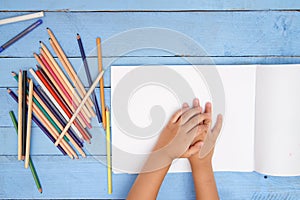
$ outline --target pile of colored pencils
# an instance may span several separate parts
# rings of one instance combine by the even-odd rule
[[[91,118],[96,117],[101,124],[103,120],[103,127],[109,135],[107,145],[110,153],[110,125],[107,117],[108,109],[105,105],[103,76],[101,46],[100,38],[97,38],[96,42],[98,53],[98,66],[99,74],[93,83],[80,35],[77,33],[77,39],[81,55],[85,69],[90,90],[86,91],[85,88],[52,31],[47,27],[47,31],[50,37],[49,41],[52,48],[61,63],[61,67],[44,43],[40,40],[40,54],[34,53],[34,56],[38,64],[36,69],[29,69],[30,73],[38,85],[34,85],[33,80],[27,77],[27,70],[21,71],[18,74],[12,71],[12,75],[18,82],[18,96],[10,89],[7,90],[14,100],[18,102],[18,160],[25,158],[25,167],[31,166],[29,154],[30,152],[31,122],[31,118],[64,155],[68,155],[71,159],[78,158],[77,152],[83,157],[86,157],[83,147],[83,141],[90,143],[92,137],[87,129],[92,128],[91,123]],[[94,90],[99,83],[100,86],[101,112],[100,110]],[[110,178],[109,189],[111,194],[111,167],[109,158],[108,169]],[[27,88],[27,83],[29,83],[29,91]]]

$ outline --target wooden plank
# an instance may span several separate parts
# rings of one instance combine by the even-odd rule
[[[97,160],[93,157],[89,157],[85,159],[73,160],[58,156],[33,156],[33,160],[43,188],[43,195],[39,194],[34,184],[29,170],[24,169],[22,162],[17,161],[16,156],[0,156],[0,199],[39,198],[47,199],[60,198],[69,198],[84,199],[88,198],[107,199],[124,199],[126,196],[135,178],[135,175],[122,174],[120,175],[113,174],[113,194],[108,196],[106,185],[106,169],[104,164],[99,161],[107,159],[103,156]],[[300,184],[299,177],[273,177],[269,176],[265,179],[263,175],[257,173],[217,172],[215,175],[219,192],[221,199],[227,200],[244,199],[251,199],[254,197],[271,195],[276,200],[283,199],[279,197],[289,197],[289,199],[300,199]],[[168,174],[161,188],[158,199],[195,199],[192,177],[190,173],[179,173],[177,174]],[[23,188],[20,190],[15,188]]]
[[[1,57],[32,57],[32,53],[38,50],[40,40],[47,42],[48,38],[46,27],[50,27],[56,35],[65,51],[68,56],[73,57],[79,57],[80,53],[75,39],[76,33],[80,33],[82,38],[87,56],[96,56],[95,45],[95,41],[96,37],[101,36],[103,41],[103,55],[107,57],[112,56],[120,56],[119,49],[135,44],[137,48],[143,48],[143,50],[138,50],[128,54],[132,56],[166,56],[175,55],[180,56],[184,55],[189,56],[224,56],[228,57],[245,56],[263,57],[270,56],[300,56],[300,13],[279,11],[269,12],[263,12],[128,12],[88,12],[83,15],[82,13],[68,13],[48,12],[43,19],[44,23],[42,25],[1,53]],[[1,43],[5,42],[27,26],[29,22],[21,22],[19,23],[0,26],[1,38]],[[108,38],[121,33],[126,33],[130,34],[126,41],[118,41],[108,43],[104,43]],[[155,27],[155,31],[164,29],[164,34],[150,32],[149,30],[140,32],[128,33],[129,30],[139,28],[143,31],[145,27]],[[4,18],[12,15],[22,13],[0,12],[0,18]],[[173,53],[156,50],[161,45],[170,49]],[[171,30],[172,34],[182,39],[178,40],[166,34],[166,30]],[[193,47],[190,45],[191,41],[187,41],[189,37],[199,44]],[[184,39],[182,34],[187,35]],[[150,50],[152,46],[155,50]],[[201,52],[198,48],[202,48]]]
[[[37,155],[58,156],[63,156],[62,154],[48,138],[38,127],[32,128],[31,151],[30,155],[33,156]],[[87,155],[91,155],[95,156],[102,155],[106,155],[106,151],[105,132],[102,128],[95,127],[88,131],[93,137],[91,140],[91,144],[84,143],[84,150]],[[0,145],[0,156],[17,156],[17,136],[13,127],[0,127],[0,135],[1,141],[5,142],[5,145]],[[8,123],[7,126],[12,125]],[[70,159],[68,156],[66,159]],[[5,119],[4,117],[1,119]],[[79,158],[82,159],[84,158]]]
[[[104,1],[106,0],[87,0],[83,2],[79,0],[65,1],[58,1],[54,0],[42,1],[38,0],[30,1],[25,4],[20,0],[15,0],[14,2],[7,0],[2,0],[1,10],[16,11],[20,10],[37,11],[41,10],[56,11],[154,11],[152,10],[158,11],[197,10],[282,10],[280,9],[289,10],[294,10],[300,7],[299,1],[287,0],[289,1],[273,0],[267,0],[263,1],[255,0],[250,1],[244,0],[235,1],[233,0],[224,1],[216,0],[207,1],[203,0],[189,0],[185,1],[175,0],[161,0],[147,1],[129,0],[122,4],[116,0]]]
[[[16,115],[17,117],[17,104],[10,96],[7,92],[6,88],[0,88],[0,102],[2,102],[2,104],[0,104],[0,127],[3,127],[12,126],[11,120],[8,113],[12,110]],[[105,99],[106,105],[110,107],[110,89],[106,88],[105,91]],[[97,121],[93,119],[91,123],[92,127],[97,127],[101,126],[102,127]],[[98,87],[95,91],[96,95],[98,99],[100,98],[99,89]],[[11,88],[13,92],[14,91],[16,93],[17,88]],[[34,128],[36,126],[34,122],[33,124]]]
[[[128,56],[130,57],[125,57],[103,58],[103,65],[107,67],[108,71],[104,75],[104,83],[105,87],[110,87],[110,68],[109,63],[112,59],[116,60],[112,65],[131,65],[129,66],[138,65],[175,65],[204,64],[228,65],[234,65],[257,64],[296,64],[300,63],[300,57],[281,57],[283,56],[269,57],[181,57],[167,56],[163,57],[149,56],[150,57],[144,56],[132,56],[134,57]],[[21,69],[26,70],[24,69],[34,68],[37,63],[34,58],[0,58],[0,74],[3,75],[0,80],[0,88],[13,87],[13,88],[17,87],[17,83],[10,75],[12,71],[17,72]],[[82,62],[81,58],[69,58],[72,64],[79,76],[85,86],[88,87],[85,71],[83,69]],[[98,70],[97,65],[97,58],[91,57],[88,60],[88,61],[93,78]]]

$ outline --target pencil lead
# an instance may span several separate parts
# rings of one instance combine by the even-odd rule
[[[39,41],[39,43],[42,43],[42,41]]]
[[[77,32],[77,39],[80,39],[81,38],[79,34]]]
[[[7,88],[7,92],[10,93],[11,91],[11,89],[9,88]]]
[[[42,193],[42,188],[39,188],[39,192]]]
[[[13,71],[11,72],[12,76],[16,76],[16,73]]]

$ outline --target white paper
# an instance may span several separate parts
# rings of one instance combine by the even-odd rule
[[[121,127],[116,115],[123,115],[116,110],[116,106],[112,105],[112,166],[114,172],[137,173],[140,171],[144,161],[155,143],[160,132],[170,117],[182,104],[185,101],[191,104],[193,98],[198,97],[202,105],[211,100],[211,95],[209,89],[203,76],[199,75],[192,66],[161,66],[171,69],[178,73],[186,82],[193,91],[194,95],[185,97],[180,101],[167,85],[154,83],[142,85],[138,85],[133,89],[129,99],[124,100],[129,102],[127,111],[130,119],[137,127],[147,127],[153,122],[150,116],[150,111],[153,106],[160,105],[165,111],[165,117],[159,129],[147,136],[150,137],[139,138],[135,135],[133,136],[128,133]],[[224,86],[226,99],[226,112],[224,118],[224,123],[220,138],[218,140],[214,155],[213,164],[215,171],[252,171],[254,164],[254,141],[255,75],[255,66],[217,66]],[[111,66],[111,86],[112,102],[125,101],[115,93],[120,85],[118,85],[125,76],[129,75],[137,66]],[[191,170],[186,159],[178,159],[172,165],[170,172],[186,172]],[[136,79],[149,80],[149,76],[154,74],[147,72],[141,77],[132,77],[133,83]],[[122,82],[122,86],[126,86],[126,82]],[[214,67],[212,66],[200,66],[203,67]]]
[[[257,71],[256,104],[255,152],[255,170],[261,173],[273,175],[290,176],[300,175],[300,90],[300,65],[281,65],[277,66],[258,66]]]

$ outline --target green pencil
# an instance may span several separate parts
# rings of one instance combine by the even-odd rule
[[[42,188],[37,174],[33,163],[30,157],[29,160],[29,166],[34,179],[36,185],[40,193],[42,193]],[[15,129],[17,134],[18,134],[18,128],[17,124],[18,124],[13,111],[10,111],[9,114],[13,123]]]

